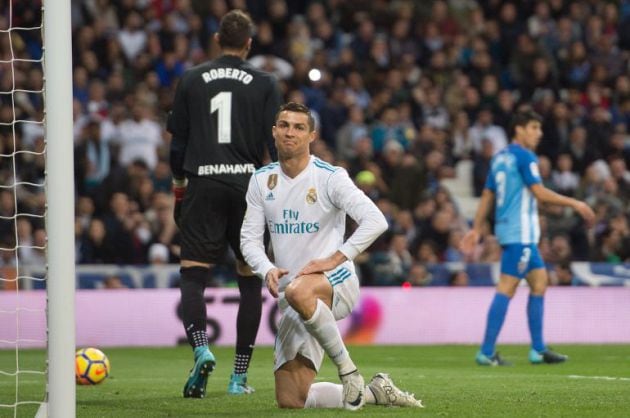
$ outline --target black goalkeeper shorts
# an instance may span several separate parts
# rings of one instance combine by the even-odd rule
[[[243,257],[240,250],[240,232],[246,209],[245,191],[233,186],[210,179],[193,177],[189,179],[188,186],[182,203],[179,224],[182,236],[181,249],[181,259],[214,264],[223,262],[228,244],[232,248],[238,260],[243,261]]]

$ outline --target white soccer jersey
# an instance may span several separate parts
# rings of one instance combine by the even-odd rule
[[[311,155],[309,165],[293,179],[285,175],[277,162],[261,168],[252,175],[246,197],[248,206],[241,231],[241,250],[246,261],[257,275],[263,279],[274,266],[265,253],[263,243],[264,227],[268,226],[276,266],[288,270],[289,274],[282,278],[279,285],[280,292],[309,261],[330,256],[339,250],[348,258],[347,267],[354,271],[353,259],[364,250],[382,233],[387,229],[387,223],[383,215],[373,202],[353,183],[344,169],[333,166]],[[359,226],[344,244],[346,214],[356,221]]]

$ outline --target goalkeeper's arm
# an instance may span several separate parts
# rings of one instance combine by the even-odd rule
[[[174,216],[175,220],[179,225],[179,214],[181,207],[181,203],[184,197],[186,191],[187,181],[184,170],[185,144],[175,136],[173,136],[170,149],[170,165],[173,176],[172,185],[172,189],[175,199],[175,203]]]

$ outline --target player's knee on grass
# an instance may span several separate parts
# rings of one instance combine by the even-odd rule
[[[297,362],[291,362],[291,364],[287,364],[286,367],[293,368],[295,372],[291,373],[281,372],[284,376],[283,378],[276,375],[276,400],[279,408],[295,409],[296,408],[304,408],[308,394],[308,388],[303,380],[303,375],[299,372],[300,366]]]
[[[306,397],[302,398],[294,395],[295,394],[280,393],[276,393],[276,397],[277,403],[279,408],[288,409],[303,409],[306,401]]]
[[[308,395],[309,389],[316,375],[315,367],[311,361],[298,353],[296,358],[285,363],[275,372],[275,386],[276,400],[279,408],[304,408]]]

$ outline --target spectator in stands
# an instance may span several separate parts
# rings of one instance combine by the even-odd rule
[[[103,219],[106,232],[103,243],[105,247],[109,249],[109,255],[113,258],[107,261],[111,263],[122,264],[135,264],[137,254],[134,242],[134,230],[138,220],[128,196],[124,193],[119,192],[115,192],[110,199],[110,209]]]
[[[358,140],[364,137],[368,136],[368,128],[365,122],[365,117],[362,107],[355,105],[349,108],[348,120],[336,131],[336,151],[338,158],[345,160],[350,160],[356,156],[355,145]]]
[[[145,48],[147,44],[148,37],[146,32],[142,26],[144,22],[142,17],[137,11],[131,11],[125,18],[124,26],[118,34],[118,39],[123,51],[124,55],[129,63],[132,63]]]
[[[449,235],[448,246],[444,254],[444,262],[457,262],[464,261],[464,256],[459,248],[459,243],[463,237],[464,233],[461,229],[457,228],[451,230]]]
[[[374,151],[378,154],[388,151],[384,147],[391,141],[394,141],[390,143],[398,143],[402,149],[408,148],[409,144],[405,135],[404,129],[400,122],[400,112],[393,106],[388,106],[383,111],[377,122],[373,126],[371,130],[371,135]]]
[[[18,255],[20,260],[20,264],[30,266],[42,267],[46,266],[45,252],[46,238],[45,230],[41,229],[33,230],[32,224],[25,218],[20,217],[17,221],[17,236],[19,248],[18,249]]]
[[[501,261],[501,256],[502,252],[501,247],[497,239],[494,235],[486,235],[483,240],[482,245],[481,253],[480,253],[478,261],[484,263],[495,263]]]
[[[393,139],[387,139],[385,144],[382,148],[381,158],[378,161],[382,178],[387,186],[391,187],[394,178],[402,163],[403,156],[405,155],[404,148],[399,142]]]
[[[545,141],[542,141],[537,150],[537,154],[546,156],[555,161],[559,152],[568,152],[570,145],[570,136],[572,129],[571,113],[567,105],[563,102],[555,102],[551,114],[547,116],[543,122],[543,128]]]
[[[424,169],[426,181],[425,182],[426,186],[425,189],[435,193],[438,189],[440,184],[440,180],[447,177],[452,176],[452,168],[447,166],[446,167],[445,154],[438,150],[432,150],[427,154],[422,163]]]
[[[459,271],[452,272],[449,276],[449,280],[448,282],[449,286],[464,286],[464,287],[469,285],[469,280],[470,280],[467,272],[463,270],[459,270]]]
[[[111,162],[110,148],[108,140],[101,138],[101,122],[98,116],[92,116],[87,122],[83,129],[79,138],[75,143],[75,177],[77,184],[77,188],[80,195],[92,194],[94,192],[109,173]]]
[[[579,186],[579,177],[573,170],[571,156],[564,153],[559,155],[556,164],[557,169],[552,174],[552,181],[554,186],[552,189],[562,194],[569,196],[574,196]]]
[[[573,160],[573,165],[576,172],[583,176],[585,173],[588,166],[597,159],[598,151],[594,144],[588,144],[588,134],[586,130],[583,126],[577,126],[572,129],[569,138],[569,144],[567,150]]]
[[[570,286],[574,285],[574,278],[570,262],[565,261],[554,264],[549,273],[550,284],[560,286]]]
[[[9,189],[2,189],[0,192],[0,240],[5,241],[5,238],[12,236],[14,225],[11,220],[15,213],[15,204],[14,197],[15,195],[13,191]]]
[[[621,245],[622,241],[621,232],[609,226],[608,226],[596,236],[594,250],[590,258],[594,261],[613,263],[619,263],[622,261],[620,255]]]
[[[619,211],[613,214],[610,220],[610,227],[616,231],[619,232],[621,241],[619,254],[622,261],[625,262],[630,262],[630,215],[626,209],[626,212]]]
[[[477,116],[475,124],[469,129],[469,135],[473,145],[473,152],[480,155],[482,152],[484,140],[489,141],[492,146],[492,153],[495,154],[505,147],[508,142],[504,129],[493,123],[493,119],[492,108],[486,107],[481,109]]]
[[[173,201],[167,193],[161,192],[154,194],[151,206],[145,213],[145,217],[149,223],[149,228],[151,232],[152,239],[156,240],[159,243],[166,246],[169,251],[169,255],[168,260],[173,262],[178,261],[180,254],[180,235],[172,215],[173,211]]]
[[[429,89],[429,91],[426,96],[426,100],[422,107],[423,114],[422,117],[423,122],[436,129],[448,129],[450,122],[448,113],[443,104],[441,89],[434,87]]]
[[[473,145],[469,133],[469,122],[467,113],[463,111],[459,111],[456,115],[451,128],[451,133],[453,145],[453,155],[456,161],[464,159],[469,159],[472,157],[473,149]]]
[[[340,129],[348,119],[347,97],[345,91],[345,82],[340,78],[335,81],[327,100],[320,112],[321,122],[321,130],[320,134],[322,138],[331,149],[336,149],[336,144],[337,134]],[[367,130],[361,133],[362,134],[367,133]],[[360,122],[357,117],[355,121]]]
[[[103,221],[97,218],[93,218],[90,222],[89,226],[85,232],[81,235],[78,249],[77,264],[92,264],[115,263],[115,256],[111,254],[111,250],[105,243],[106,230]]]
[[[148,254],[149,254],[148,260],[151,265],[158,265],[165,264],[169,262],[169,251],[167,247],[163,244],[159,243],[153,243],[149,248]]]
[[[392,274],[398,281],[403,281],[407,275],[411,267],[412,261],[412,257],[408,249],[408,243],[406,235],[399,233],[394,233],[391,239],[388,255],[392,269]]]
[[[414,220],[412,212],[409,210],[401,210],[396,213],[395,218],[394,225],[390,228],[397,232],[404,234],[407,239],[408,243],[413,241],[417,234],[417,229]]]
[[[608,162],[610,169],[612,179],[617,183],[618,188],[619,192],[619,196],[626,202],[630,201],[630,172],[627,168],[626,162],[623,157],[619,155],[615,155],[610,158]]]
[[[480,152],[476,153],[473,162],[473,177],[472,179],[474,194],[477,197],[481,196],[487,175],[489,171],[491,159],[494,154],[494,146],[491,141],[487,139],[483,139],[481,143],[481,148]]]
[[[414,263],[411,267],[409,272],[407,281],[413,286],[426,286],[430,284],[434,278],[424,263]]]
[[[127,289],[128,287],[122,281],[120,277],[116,275],[111,275],[113,276],[107,276],[103,281],[103,288],[108,289]]]
[[[558,234],[560,235],[553,236],[550,241],[550,250],[549,257],[544,260],[547,262],[553,264],[567,263],[572,261],[573,257],[572,252],[569,236],[565,234]]]
[[[539,167],[540,175],[542,182],[544,186],[555,191],[556,189],[556,185],[553,180],[552,175],[553,174],[551,162],[550,162],[549,158],[543,155],[544,156],[539,156]]]
[[[361,171],[366,170],[375,171],[370,169],[377,164],[373,163],[374,155],[374,149],[372,146],[372,140],[369,136],[358,138],[354,145],[354,157],[352,157],[346,161],[348,173],[351,177],[355,176]]]
[[[132,117],[121,122],[118,130],[119,134],[117,141],[121,145],[119,159],[121,165],[126,166],[134,161],[139,159],[144,161],[150,170],[153,170],[157,164],[158,154],[159,147],[163,145],[161,128],[150,116],[150,110],[146,104],[138,103],[133,105],[132,113]]]
[[[437,246],[432,240],[423,241],[418,245],[415,259],[419,262],[425,264],[439,263],[441,261],[437,251]]]
[[[80,225],[81,231],[87,231],[92,220],[94,216],[95,208],[94,203],[92,198],[86,196],[82,196],[77,198],[76,213],[76,219]]]
[[[609,140],[609,146],[611,151],[611,155],[609,158],[609,160],[616,158],[622,158],[627,168],[630,163],[630,147],[625,147],[626,138],[630,139],[630,135],[627,134],[625,125],[621,124],[617,124],[615,128],[615,132],[611,136]]]
[[[7,267],[17,267],[18,263],[18,259],[16,255],[15,246],[15,238],[8,236],[4,237],[0,237],[0,248],[6,248],[7,250],[0,251],[0,268]]]
[[[398,165],[394,171],[393,177],[389,183],[390,187],[389,194],[391,200],[400,210],[412,210],[420,200],[422,195],[427,190],[427,185],[425,171],[421,164],[414,155],[408,154],[404,154]]]
[[[109,207],[109,202],[114,193],[118,192],[122,192],[129,196],[135,195],[143,179],[149,176],[150,171],[145,161],[141,159],[133,160],[127,167],[116,165],[112,166],[109,174],[103,181],[93,197],[97,208],[97,212],[106,212]]]
[[[322,111],[327,101],[335,103],[335,117],[326,116],[322,127],[330,147],[321,149],[327,159],[347,167],[352,178],[363,169],[374,172],[380,194],[392,192],[389,208],[413,208],[415,199],[405,192],[408,185],[373,168],[372,146],[355,130],[349,142],[343,127],[351,123],[372,128],[393,110],[405,154],[413,153],[431,190],[437,189],[447,167],[460,159],[474,158],[470,133],[489,112],[494,125],[506,131],[510,117],[528,96],[544,115],[544,139],[538,151],[555,165],[559,154],[568,153],[573,161],[571,171],[580,177],[576,196],[603,203],[605,221],[607,207],[622,208],[628,207],[627,173],[630,151],[624,146],[630,129],[630,82],[627,73],[629,47],[627,2],[430,2],[343,2],[342,9],[329,10],[330,2],[225,2],[166,2],[96,1],[73,4],[73,83],[78,195],[93,194],[95,216],[103,216],[113,192],[122,191],[135,200],[140,189],[146,193],[139,203],[140,216],[154,217],[145,176],[154,180],[153,194],[169,190],[170,178],[164,167],[163,127],[157,126],[148,142],[143,129],[140,143],[119,133],[122,122],[128,122],[129,109],[140,103],[146,107],[152,121],[160,123],[171,103],[182,69],[201,63],[218,52],[208,41],[218,28],[218,22],[230,7],[249,9],[259,28],[252,46],[252,56],[259,55],[266,62],[282,62],[281,84],[289,100],[307,102]],[[9,71],[0,76],[0,92],[0,106],[0,153],[9,154],[15,150],[43,150],[42,124],[23,122],[14,134],[10,124],[14,119],[38,121],[43,113],[42,80],[42,70],[20,62],[14,75]],[[12,54],[7,45],[0,45],[0,55],[7,61],[14,57],[40,59],[39,41],[24,31],[17,31]],[[552,233],[568,234],[575,253],[595,253],[567,220],[552,208],[549,215]],[[43,178],[43,157],[18,153],[15,168],[20,182]],[[21,189],[17,201],[20,213],[34,208],[43,213],[43,192],[35,188]],[[39,16],[38,2],[20,2],[20,16]],[[0,181],[10,185],[14,176],[12,164],[0,164]],[[99,147],[87,146],[81,134],[88,131],[101,138]],[[324,77],[317,84],[308,81],[308,70],[318,68]],[[100,136],[85,125],[97,115],[100,121]],[[138,145],[143,150],[132,153],[123,143]],[[12,221],[0,220],[0,237],[5,223],[13,231]],[[135,157],[146,167],[133,166]],[[90,168],[96,168],[89,180],[86,176]],[[618,157],[625,160],[626,169],[622,169]],[[375,144],[377,156],[383,143]],[[416,178],[417,173],[409,172],[407,178]],[[447,120],[448,135],[442,134]],[[10,197],[11,212],[16,202]],[[589,169],[599,157],[596,169]],[[360,116],[353,106],[363,109]],[[416,254],[413,242],[409,252]]]

